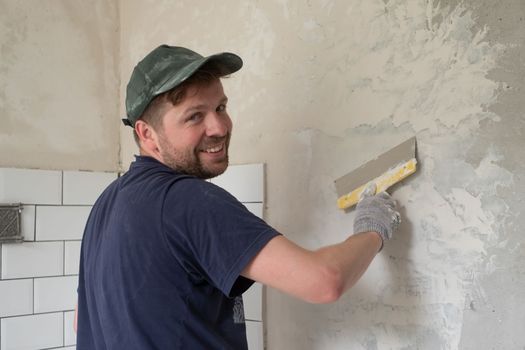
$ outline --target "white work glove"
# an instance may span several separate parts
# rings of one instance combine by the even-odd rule
[[[374,183],[370,183],[364,190],[356,207],[356,214],[354,222],[354,234],[365,232],[377,232],[381,237],[383,242],[381,250],[385,241],[391,238],[393,233],[399,227],[401,220],[399,212],[396,209],[396,202],[386,191],[375,195],[376,187]]]

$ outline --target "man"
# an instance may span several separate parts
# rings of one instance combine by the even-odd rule
[[[336,300],[359,279],[386,240],[390,238],[399,220],[394,201],[386,194],[366,197],[358,204],[353,235],[342,243],[312,251],[297,246],[253,214],[227,192],[204,180],[222,174],[228,166],[228,147],[233,125],[227,111],[227,98],[219,79],[240,69],[243,61],[235,54],[225,53],[204,57],[186,48],[163,46],[154,49],[135,68],[127,88],[125,124],[132,126],[140,152],[127,173],[111,184],[96,202],[88,220],[83,238],[80,264],[77,349],[247,349],[241,295],[255,280],[311,303],[328,303]]]

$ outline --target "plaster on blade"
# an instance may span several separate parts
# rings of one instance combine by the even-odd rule
[[[395,147],[340,178],[335,181],[336,191],[339,198],[337,202],[340,209],[346,209],[356,204],[365,186],[372,181],[376,183],[376,192],[381,192],[386,190],[391,186],[407,177],[415,172],[417,163],[416,156],[416,138],[413,137]]]

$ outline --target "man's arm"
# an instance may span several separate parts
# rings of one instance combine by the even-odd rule
[[[327,303],[335,301],[361,277],[380,248],[382,243],[379,235],[373,231],[352,236],[343,242],[335,245],[324,247],[315,251],[310,251],[300,247],[283,236],[278,236],[269,241],[266,245],[244,270],[241,275],[277,289],[308,302],[315,303]]]
[[[241,275],[272,287],[311,303],[327,303],[335,301],[347,290],[354,285],[366,270],[373,259],[382,246],[384,240],[389,239],[399,223],[399,214],[395,209],[395,202],[388,194],[383,193],[378,195],[365,198],[357,206],[354,227],[356,233],[343,242],[313,251],[304,249],[282,236],[278,236],[269,241],[245,268]]]

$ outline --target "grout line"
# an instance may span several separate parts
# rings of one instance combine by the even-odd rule
[[[83,207],[93,207],[94,204],[54,204],[25,204],[28,205],[33,205],[43,207]]]
[[[47,279],[51,278],[55,278],[70,277],[78,276],[78,274],[70,274],[66,275],[62,275],[50,276],[39,277],[41,276],[35,277],[33,278],[35,279],[42,279],[47,278]]]
[[[80,242],[83,240],[80,238],[76,238],[74,239],[62,239],[46,240],[30,241],[26,241],[26,243],[52,243],[71,242]]]
[[[29,243],[38,244],[43,243],[41,244],[48,243],[53,243],[72,242],[82,242],[82,240],[81,238],[78,238],[74,239],[58,239],[52,240],[26,241],[21,242],[24,243]],[[15,246],[19,243],[13,243],[15,244],[9,243],[0,243],[0,245],[7,244],[11,244],[14,246]],[[1,260],[1,255],[0,258]]]
[[[76,344],[77,343],[70,345],[65,346],[67,345],[65,345],[60,347],[42,348],[38,350],[58,350],[66,348],[75,348]]]
[[[74,309],[67,309],[69,310],[65,310],[51,311],[43,312],[28,314],[22,314],[16,315],[4,316],[0,319],[6,319],[23,317],[34,316],[44,315],[55,314],[70,312],[74,312]]]
[[[80,242],[83,240],[80,238],[73,238],[71,239],[59,239],[47,240],[31,241],[26,241],[26,243],[48,243],[55,242],[53,243],[62,242]]]
[[[57,275],[52,275],[36,276],[20,277],[3,279],[0,281],[13,281],[26,280],[35,279],[54,278],[69,277],[78,276],[78,272],[77,274]]]

